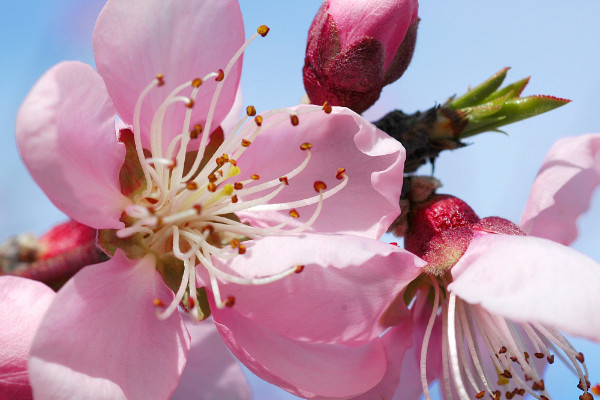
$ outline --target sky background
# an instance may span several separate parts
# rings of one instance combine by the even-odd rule
[[[600,94],[600,2],[575,0],[571,2],[552,0],[504,1],[457,0],[423,2],[420,7],[420,23],[416,50],[410,68],[401,79],[384,90],[378,103],[364,114],[371,121],[396,108],[409,112],[426,109],[482,81],[506,65],[511,67],[507,83],[532,75],[531,82],[522,95],[548,94],[573,100],[570,104],[550,113],[505,128],[508,136],[491,132],[471,139],[467,148],[441,154],[434,173],[444,184],[441,192],[455,195],[467,201],[481,217],[496,215],[518,222],[534,178],[548,149],[558,138],[600,131],[598,101]],[[4,2],[0,20],[0,226],[0,241],[11,235],[26,231],[40,234],[65,218],[46,198],[30,177],[19,158],[14,139],[14,122],[19,105],[38,78],[53,65],[63,60],[79,60],[92,64],[91,35],[95,19],[104,2],[97,0],[29,0]],[[298,104],[303,92],[301,71],[308,27],[320,4],[320,0],[240,0],[248,37],[262,23],[271,27],[268,37],[253,43],[245,55],[242,85],[246,104],[253,104],[260,110]],[[590,211],[579,223],[580,237],[572,246],[599,261],[600,198],[596,192]],[[555,364],[548,371],[545,381],[555,399],[575,398],[581,393],[572,383],[576,380],[566,369]],[[575,338],[574,345],[585,353],[592,382],[600,381],[600,346]],[[255,399],[290,399],[294,397],[252,377]],[[430,174],[430,166],[419,173]]]

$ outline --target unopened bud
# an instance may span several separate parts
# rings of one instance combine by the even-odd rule
[[[303,75],[305,88],[312,104],[323,104],[326,100],[330,105],[345,106],[359,113],[370,107],[379,97],[382,88],[398,79],[407,68],[414,50],[418,20],[418,0],[325,0],[318,12],[309,30]]]

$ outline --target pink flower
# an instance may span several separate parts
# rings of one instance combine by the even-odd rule
[[[400,78],[410,63],[415,45],[418,20],[418,0],[325,0],[318,12],[309,30],[304,68],[303,72],[305,88],[312,104],[322,104],[326,101],[332,105],[347,106],[360,114],[378,99],[382,88]]]
[[[0,299],[2,299],[0,311],[0,398],[25,400],[33,398],[27,371],[27,361],[30,348],[35,332],[55,294],[51,289],[42,283],[18,277],[2,276],[0,280]]]
[[[0,337],[0,398],[25,400],[34,398],[28,378],[27,362],[32,341],[44,314],[56,295],[50,288],[39,282],[22,278],[5,276],[0,278],[0,298],[2,298],[2,307],[0,311],[0,322],[2,326]],[[250,399],[250,391],[240,368],[220,339],[214,325],[209,324],[193,325],[189,322],[185,322],[192,336],[190,352],[190,359],[185,368],[179,384],[172,399],[186,399],[197,395],[200,386],[205,398],[223,398],[239,400]],[[210,357],[211,365],[199,362]]]
[[[23,160],[40,186],[57,207],[78,222],[99,229],[99,242],[112,257],[109,261],[83,268],[61,289],[47,311],[33,343],[29,363],[30,379],[36,398],[166,399],[173,393],[185,364],[191,338],[176,308],[183,306],[194,319],[207,318],[210,311],[225,341],[251,370],[297,394],[346,397],[364,391],[378,383],[387,363],[374,318],[386,308],[386,300],[370,298],[371,287],[355,288],[356,283],[366,281],[386,292],[402,291],[402,283],[375,272],[382,258],[395,250],[369,249],[352,236],[378,238],[397,215],[404,151],[399,144],[351,111],[339,108],[302,106],[259,113],[250,105],[243,120],[231,123],[243,52],[250,41],[269,30],[263,26],[245,44],[239,4],[231,0],[133,2],[109,0],[98,18],[93,37],[97,71],[79,62],[63,62],[46,73],[27,96],[17,118],[17,140]],[[193,359],[194,370],[202,362],[209,369],[215,359]],[[366,360],[372,369],[365,375],[361,365]]]
[[[558,242],[537,236],[544,236],[565,243],[572,241],[576,235],[575,220],[588,206],[593,189],[599,184],[600,150],[600,134],[560,140],[550,151],[534,183],[521,228],[499,217],[479,218],[465,202],[452,196],[438,195],[412,210],[405,242],[406,248],[427,261],[422,274],[407,286],[400,305],[392,303],[389,312],[403,308],[412,301],[413,348],[405,354],[400,370],[396,361],[391,361],[382,383],[373,389],[377,395],[397,399],[418,399],[425,390],[425,399],[430,399],[428,384],[438,378],[445,399],[514,398],[528,393],[538,399],[550,399],[542,377],[544,369],[558,357],[565,360],[575,372],[574,384],[583,390],[582,399],[591,399],[585,358],[559,331],[600,342],[600,318],[596,310],[599,306],[597,290],[600,285],[600,266],[597,262]],[[406,330],[403,312],[396,321],[386,321],[392,327],[387,334],[397,334],[396,330]],[[388,357],[405,352],[405,348],[387,347]]]

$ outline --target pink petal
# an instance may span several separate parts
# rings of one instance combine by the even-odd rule
[[[532,237],[499,235],[483,235],[474,239],[465,253],[452,270],[454,281],[448,289],[467,302],[473,304],[479,304],[488,311],[519,322],[537,322],[561,329],[567,333],[598,341],[600,337],[600,315],[596,311],[600,306],[600,298],[597,294],[600,283],[600,264],[573,249],[545,239]]]
[[[403,364],[403,359],[406,360],[406,355],[415,351],[415,346],[411,347],[412,343],[413,325],[411,321],[407,319],[403,324],[394,327],[384,334],[382,340],[386,354],[387,366],[386,372],[384,376],[377,386],[367,392],[351,399],[356,400],[391,399],[398,387],[402,370],[402,377],[406,368]],[[406,400],[418,400],[422,392],[421,386],[419,384],[418,391],[414,391],[414,396],[409,394],[411,389],[416,387],[415,383],[419,382],[417,376],[417,381],[407,382],[401,388],[402,395],[401,399]],[[412,367],[409,359],[408,369]]]
[[[151,121],[157,109],[172,89],[186,82],[226,68],[227,63],[244,42],[244,29],[238,2],[233,0],[216,0],[176,2],[159,0],[148,0],[137,2],[110,0],[103,9],[96,24],[93,37],[94,50],[97,67],[105,82],[120,117],[128,124],[132,124],[135,104],[142,91],[159,73],[164,75],[165,85],[152,90],[144,102],[141,118],[142,134],[149,135]],[[241,71],[240,60],[225,78],[225,84],[216,109],[215,117],[210,131],[214,130],[229,111],[234,101]],[[203,84],[195,102],[192,124],[204,124],[217,83],[212,77]],[[165,149],[172,138],[181,132],[185,105],[181,103],[173,106],[165,119],[163,136]],[[180,93],[187,97],[191,91],[191,86]]]
[[[385,372],[386,359],[381,340],[377,338],[360,346],[347,346],[339,344],[312,343],[283,336],[239,314],[234,309],[214,314],[215,322],[223,339],[237,358],[258,376],[292,393],[305,398],[327,399],[352,396],[367,391],[379,382]]]
[[[402,362],[402,366],[400,379],[397,390],[393,398],[395,400],[418,400],[423,393],[423,389],[421,381],[420,360],[424,337],[432,310],[426,291],[421,291],[417,296],[416,300],[412,308],[414,323],[412,347],[406,353]],[[441,315],[436,317],[432,332],[427,347],[427,352],[426,371],[429,384],[442,376],[442,324]]]
[[[272,275],[303,264],[304,270],[268,284],[255,286],[249,285],[221,284],[221,292],[224,297],[234,296],[236,312],[277,333],[291,338],[317,341],[323,343],[360,343],[378,336],[387,327],[378,322],[394,298],[420,273],[424,262],[405,250],[376,240],[342,235],[322,235],[312,234],[299,237],[269,237],[248,244],[246,254],[232,259],[228,267],[239,275],[248,278]],[[222,310],[213,310],[213,315],[227,314],[233,311],[227,308]]]
[[[567,138],[558,141],[550,150],[533,184],[529,199],[520,224],[528,234],[553,240],[566,245],[572,243],[577,236],[576,219],[589,208],[590,200],[595,188],[600,184],[600,134],[590,134],[577,137]]]
[[[149,256],[139,260],[130,261],[118,249],[115,256],[107,262],[86,267],[79,272],[60,290],[48,311],[33,342],[29,364],[30,378],[36,399],[81,399],[85,398],[104,399],[167,399],[174,390],[184,367],[190,340],[181,317],[176,312],[163,322],[157,319],[153,300],[157,298],[168,304],[174,296],[164,283],[154,267],[154,260]]]
[[[294,201],[315,196],[314,181],[323,181],[329,190],[342,182],[335,177],[339,168],[345,168],[349,181],[347,186],[324,202],[322,211],[315,223],[311,226],[311,231],[345,233],[377,238],[383,234],[400,212],[398,203],[402,185],[405,150],[399,143],[353,112],[345,108],[335,108],[331,114],[325,114],[319,106],[299,106],[294,109],[299,113],[299,126],[293,126],[285,116],[281,123],[264,127],[259,136],[237,161],[244,174],[240,179],[258,173],[262,182],[284,176],[303,162],[307,154],[299,148],[305,141],[312,144],[312,157],[306,168],[298,175],[289,180],[289,186],[273,199],[271,203]],[[238,214],[255,225],[270,225],[291,219],[287,211],[275,211],[247,212]],[[301,217],[291,223],[300,224],[311,216],[317,205],[298,208]]]
[[[32,340],[40,322],[53,299],[55,294],[50,288],[39,282],[17,277],[4,276],[0,278],[0,299],[2,299],[2,306],[0,310],[0,399],[32,399],[32,392],[29,382],[27,370],[27,360]]]
[[[33,177],[53,203],[62,211],[79,222],[95,228],[118,228],[123,226],[119,219],[128,201],[120,192],[119,172],[125,158],[125,147],[117,141],[115,131],[115,112],[100,76],[88,65],[78,62],[63,62],[50,69],[36,84],[25,100],[17,116],[16,127],[17,144],[22,158]]]
[[[215,326],[210,320],[192,324],[189,318],[184,317],[186,321],[186,326],[191,336],[191,346],[186,364],[178,386],[173,395],[171,400],[186,400],[190,399],[203,400],[221,399],[234,400],[250,400],[251,394],[247,381],[240,367],[223,342]]]

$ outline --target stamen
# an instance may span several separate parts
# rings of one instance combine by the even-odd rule
[[[290,117],[291,124],[294,126],[297,126],[299,123],[298,115],[292,114]]]
[[[429,385],[427,379],[426,365],[427,361],[427,351],[429,342],[432,332],[439,305],[440,291],[436,279],[431,277],[434,289],[434,300],[432,304],[432,310],[425,332],[421,348],[420,361],[420,374],[421,382],[424,394],[426,400],[431,400],[431,395],[429,391]]]
[[[455,386],[458,393],[461,398],[469,398],[463,382],[459,366],[459,362],[457,350],[455,321],[456,315],[455,305],[456,301],[456,296],[454,293],[450,293],[448,307],[448,333],[449,351],[450,363],[453,373]]]
[[[271,30],[266,25],[262,25],[257,28],[257,33],[263,37],[265,37],[268,33]]]

